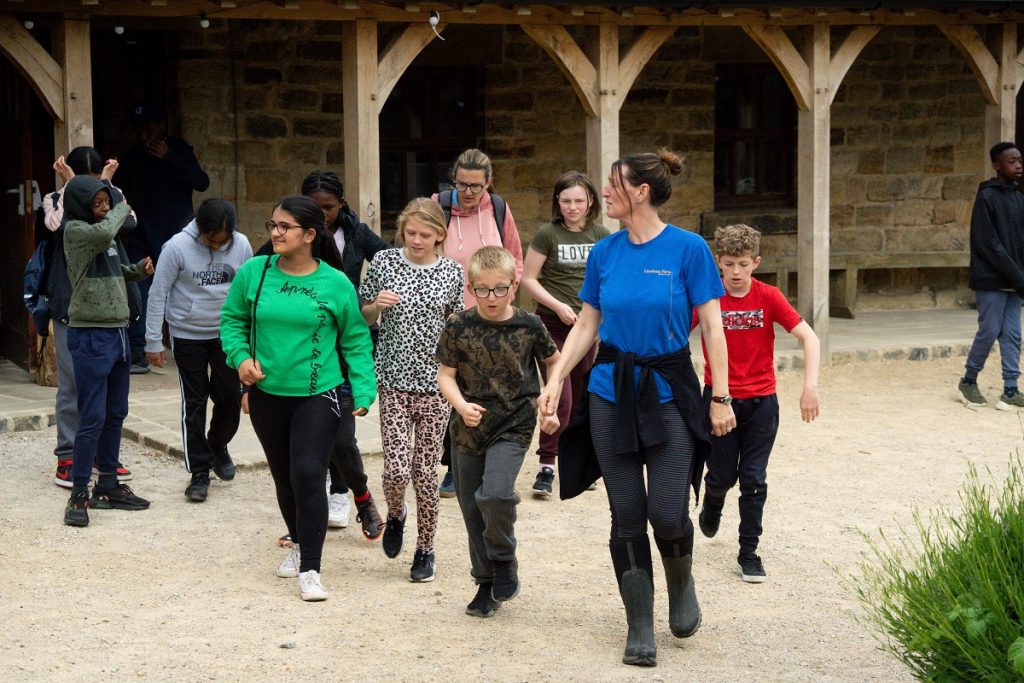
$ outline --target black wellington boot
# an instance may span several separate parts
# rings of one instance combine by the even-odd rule
[[[695,590],[695,583],[692,573],[692,529],[689,537],[679,542],[666,541],[656,537],[656,542],[661,553],[665,572],[669,599],[669,620],[670,630],[676,638],[687,638],[695,634],[701,625],[702,616]]]
[[[631,539],[611,539],[610,549],[627,618],[628,627],[627,640],[622,663],[639,666],[656,666],[656,647],[654,635],[653,582],[649,539],[645,536]]]

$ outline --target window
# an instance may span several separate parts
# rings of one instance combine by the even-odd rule
[[[475,69],[449,69],[430,67],[412,67],[403,76],[389,97],[381,113],[380,124],[382,229],[393,228],[397,216],[411,198],[427,196],[449,187],[450,167],[461,151],[478,145],[481,129],[476,98],[479,71]]]
[[[796,106],[786,84],[773,65],[719,65],[716,70],[715,109],[715,209],[750,207],[791,206],[794,201],[794,166]]]

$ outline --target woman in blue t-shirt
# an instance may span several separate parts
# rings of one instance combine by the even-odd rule
[[[563,380],[599,337],[601,344],[588,386],[589,436],[604,479],[612,515],[610,550],[629,626],[623,663],[649,667],[657,663],[653,624],[653,570],[646,522],[650,521],[668,582],[670,629],[677,638],[689,637],[697,631],[702,620],[691,573],[694,530],[688,515],[688,483],[699,485],[704,452],[710,445],[698,381],[689,358],[688,335],[694,307],[698,313],[714,378],[710,425],[714,435],[723,435],[736,426],[728,390],[727,355],[718,299],[724,292],[715,262],[702,237],[664,222],[657,211],[671,196],[671,177],[682,172],[682,159],[664,149],[658,153],[630,154],[614,162],[603,194],[609,218],[621,220],[625,228],[596,244],[589,257],[580,298],[584,304],[538,402],[543,415],[555,415]],[[558,463],[566,459],[564,437]]]

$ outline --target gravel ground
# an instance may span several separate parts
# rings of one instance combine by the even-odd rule
[[[330,678],[501,680],[908,680],[897,661],[881,652],[870,631],[857,621],[859,606],[838,579],[853,572],[866,546],[861,535],[910,523],[912,506],[958,505],[957,492],[971,460],[1000,478],[1023,433],[1018,415],[988,409],[969,411],[953,400],[952,388],[961,360],[848,365],[825,370],[821,381],[822,417],[811,426],[798,422],[799,374],[781,376],[782,426],[769,471],[770,490],[761,552],[770,580],[762,585],[742,583],[735,562],[735,496],[730,496],[721,532],[713,541],[697,535],[695,569],[704,618],[700,633],[677,646],[667,627],[667,603],[659,563],[655,565],[658,668],[638,669],[620,664],[626,624],[606,549],[609,518],[603,489],[566,502],[531,499],[532,463],[521,473],[518,533],[523,592],[490,619],[480,620],[462,613],[473,593],[464,531],[455,500],[443,501],[435,583],[410,584],[411,542],[397,560],[387,560],[378,544],[362,541],[355,525],[328,533],[322,573],[331,599],[318,605],[300,602],[295,582],[273,576],[282,553],[274,541],[284,531],[266,469],[242,471],[232,483],[214,483],[208,503],[191,505],[181,495],[187,480],[179,462],[126,443],[122,459],[137,473],[131,486],[154,503],[148,512],[92,511],[90,527],[78,530],[61,524],[66,493],[52,484],[54,431],[0,434],[0,452],[16,481],[0,506],[0,543],[6,548],[0,606],[5,614],[0,666],[10,680],[326,680]],[[367,458],[372,490],[380,496],[380,457]],[[998,391],[986,371],[981,387],[993,398]]]

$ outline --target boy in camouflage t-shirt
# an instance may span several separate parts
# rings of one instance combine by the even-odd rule
[[[468,269],[469,286],[478,304],[473,308],[450,316],[437,346],[439,388],[458,415],[451,420],[452,464],[456,493],[468,532],[473,575],[479,588],[466,613],[487,618],[504,602],[519,594],[514,527],[516,516],[515,482],[533,436],[537,413],[535,401],[540,391],[536,362],[544,362],[549,369],[558,359],[558,350],[539,317],[511,306],[516,288],[514,257],[501,247],[484,247],[471,257]],[[558,428],[557,416],[543,419],[541,429],[550,433]]]

